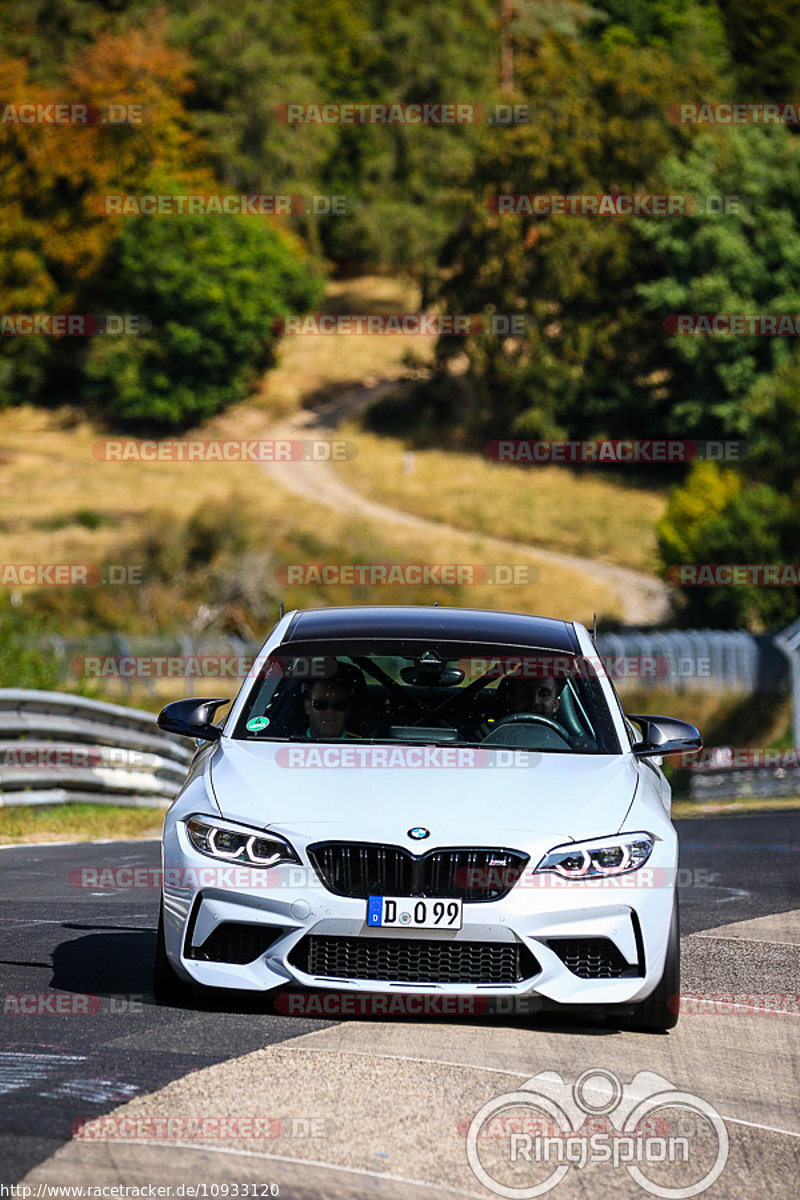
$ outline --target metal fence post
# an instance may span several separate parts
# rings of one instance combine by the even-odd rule
[[[788,660],[791,674],[793,747],[800,747],[800,619],[775,636],[774,643],[781,650]]]

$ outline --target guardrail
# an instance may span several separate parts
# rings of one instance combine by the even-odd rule
[[[696,802],[723,801],[738,799],[771,799],[794,798],[800,794],[800,773],[793,769],[751,767],[737,770],[712,768],[693,772],[690,782],[689,799]]]
[[[673,630],[660,632],[646,631],[625,631],[618,634],[600,634],[597,639],[598,652],[607,659],[624,659],[653,666],[650,675],[644,669],[629,681],[635,685],[647,688],[669,688],[679,691],[696,688],[749,693],[756,692],[780,693],[785,689],[788,673],[786,658],[775,635],[754,635],[744,631],[708,630]]]
[[[154,714],[136,709],[57,692],[22,689],[0,689],[0,805],[44,805],[78,801],[167,808],[181,787],[193,750],[188,740],[159,731]]]

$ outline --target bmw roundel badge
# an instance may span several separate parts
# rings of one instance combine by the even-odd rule
[[[430,830],[424,827],[416,826],[408,830],[408,836],[415,840],[421,840],[430,836]]]

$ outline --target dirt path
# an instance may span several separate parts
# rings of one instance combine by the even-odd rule
[[[411,530],[423,538],[444,534],[471,546],[478,544],[494,553],[512,552],[528,556],[534,565],[551,564],[577,571],[613,588],[619,596],[623,620],[630,626],[645,626],[659,623],[668,618],[670,590],[664,582],[634,570],[534,547],[518,542],[463,530],[455,526],[414,515],[371,500],[347,485],[330,465],[322,462],[265,463],[261,464],[268,475],[288,491],[334,508],[340,513],[357,515],[370,521],[399,529]],[[313,411],[302,410],[269,430],[268,437],[278,439],[296,439],[329,436],[342,420],[359,412],[397,386],[396,380],[385,380],[369,386],[359,385],[346,389]]]

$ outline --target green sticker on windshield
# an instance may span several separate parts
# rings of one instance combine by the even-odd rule
[[[257,732],[267,727],[270,723],[270,719],[262,716],[263,717],[255,717],[249,720],[246,725],[247,730]]]

